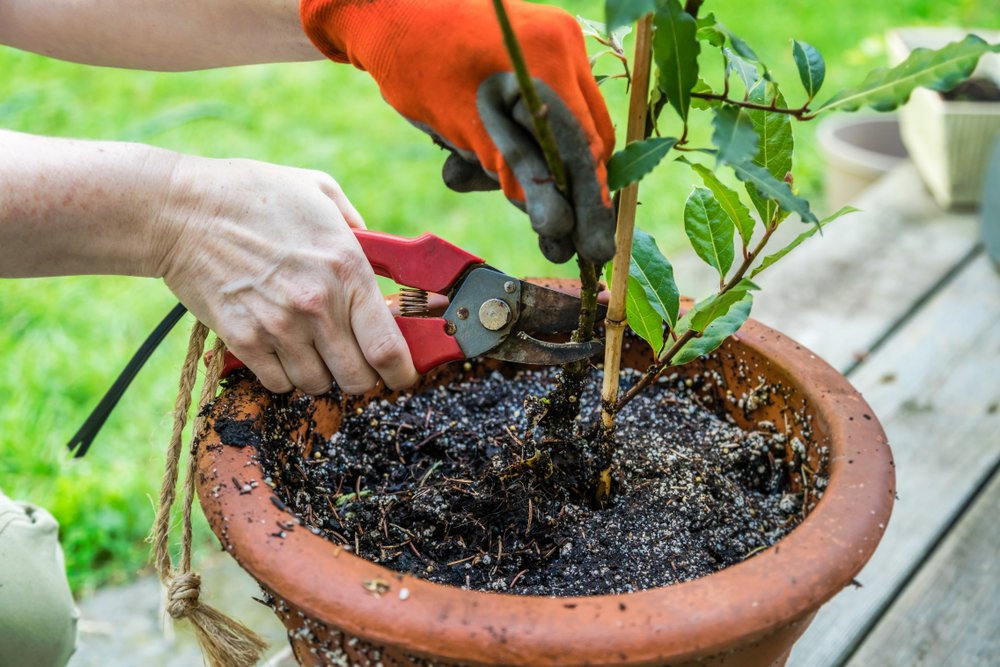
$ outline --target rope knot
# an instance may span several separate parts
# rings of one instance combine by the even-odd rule
[[[169,584],[167,610],[173,619],[180,620],[188,617],[199,605],[200,588],[201,580],[199,575],[193,572],[187,572],[176,577]]]
[[[208,329],[200,322],[196,322],[192,331],[174,411],[174,426],[168,451],[155,526],[156,540],[154,549],[156,566],[161,582],[168,585],[168,598],[166,610],[174,620],[188,619],[193,627],[207,666],[212,667],[253,667],[260,662],[267,647],[265,640],[240,623],[199,600],[201,580],[198,575],[190,571],[192,542],[191,513],[195,492],[196,457],[193,450],[188,460],[184,486],[185,493],[182,508],[182,535],[179,574],[175,573],[169,550],[171,511],[175,500],[183,432],[191,402],[191,393],[197,379],[198,363],[204,350]],[[204,430],[207,417],[204,409],[215,397],[225,357],[225,343],[217,338],[214,348],[214,355],[206,376],[194,429],[195,437]]]

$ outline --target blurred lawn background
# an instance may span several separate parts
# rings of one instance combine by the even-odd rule
[[[80,66],[0,47],[0,128],[45,135],[94,139],[140,141],[181,152],[218,158],[241,157],[327,171],[337,179],[371,228],[411,237],[430,230],[514,274],[572,276],[576,263],[552,267],[541,257],[526,218],[497,193],[458,195],[442,187],[439,174],[445,155],[385,104],[370,77],[352,67],[325,62],[247,67],[194,73],[162,74]],[[179,372],[191,319],[178,326],[139,375],[84,460],[71,459],[64,447],[142,340],[177,301],[159,281],[115,276],[0,281],[0,486],[8,495],[45,505],[60,520],[71,583],[79,595],[99,585],[126,581],[148,567],[148,545],[142,543],[152,521]],[[703,6],[750,43],[772,68],[791,106],[801,105],[803,97],[791,53],[791,37],[811,43],[826,56],[828,70],[821,101],[843,86],[857,84],[872,67],[885,64],[882,33],[893,26],[950,24],[1000,29],[995,3],[970,0],[842,0],[836,4],[799,0],[780,0],[766,4],[741,0],[710,0]],[[693,182],[688,168],[668,163],[643,183],[638,225],[655,236],[668,257],[686,248],[680,213]],[[814,142],[815,124],[796,123],[796,186],[822,212],[822,162]],[[622,143],[627,100],[623,81],[603,85]],[[557,3],[572,13],[602,21],[602,2],[563,0]],[[678,122],[668,106],[659,125],[663,136],[678,136]],[[703,49],[702,68],[718,69],[720,57],[714,49]],[[708,143],[708,113],[694,128],[694,140]],[[596,71],[617,73],[617,61],[605,56]],[[202,519],[198,535],[208,542],[207,528]],[[588,39],[592,53],[602,48]]]

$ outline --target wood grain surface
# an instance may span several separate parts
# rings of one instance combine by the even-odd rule
[[[852,667],[943,667],[1000,665],[1000,522],[1000,477],[994,477],[969,512],[949,535],[848,664]]]
[[[887,432],[897,465],[898,501],[880,548],[858,578],[864,588],[845,590],[821,610],[813,624],[793,651],[789,667],[828,667],[839,664],[864,638],[869,626],[879,618],[897,591],[1000,456],[1000,285],[1000,277],[986,257],[981,255],[938,293],[852,375],[851,380],[865,396]],[[925,638],[913,636],[911,641],[924,642]]]

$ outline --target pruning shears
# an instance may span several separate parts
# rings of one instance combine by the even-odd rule
[[[417,371],[424,374],[445,363],[481,356],[524,364],[558,365],[589,358],[603,350],[603,340],[580,343],[552,343],[532,337],[528,332],[544,334],[567,332],[577,327],[581,303],[579,298],[515,278],[487,264],[480,258],[430,233],[411,239],[373,231],[355,230],[355,235],[375,273],[393,280],[403,288],[399,299],[400,313],[395,319],[408,345]],[[187,310],[179,303],[142,345],[98,406],[68,445],[71,451],[79,445],[76,456],[82,456],[142,365]],[[450,301],[442,317],[431,316],[428,293],[444,294]],[[222,377],[245,365],[228,351]],[[607,308],[598,305],[597,320],[604,318]]]
[[[417,372],[424,374],[445,363],[482,356],[519,363],[552,365],[563,364],[591,357],[603,349],[603,342],[557,344],[536,339],[526,332],[549,333],[569,332],[577,326],[581,303],[579,298],[518,279],[488,265],[480,258],[430,233],[411,239],[378,232],[357,230],[355,235],[375,273],[393,280],[403,288],[400,299],[401,314],[394,319],[408,345]],[[441,318],[428,315],[428,293],[444,294],[449,298],[448,308]],[[224,369],[224,374],[244,365],[230,354]],[[598,320],[602,318],[606,308],[599,306]]]

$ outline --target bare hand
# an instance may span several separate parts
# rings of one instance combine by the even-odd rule
[[[170,244],[160,272],[171,291],[202,321],[219,335],[270,391],[281,393],[297,388],[312,395],[329,391],[334,380],[342,390],[356,395],[372,389],[381,377],[389,388],[398,389],[411,385],[417,377],[407,346],[380,293],[375,276],[351,230],[366,226],[337,183],[326,173],[283,167],[247,160],[215,160],[185,156],[178,162],[160,224],[169,230]]]

